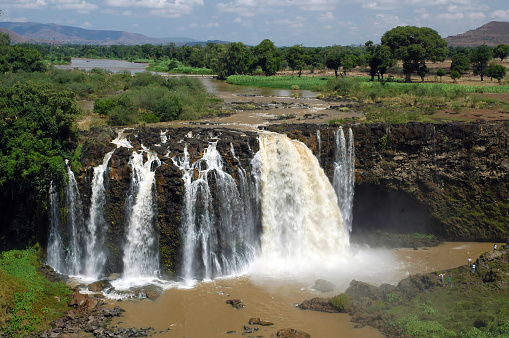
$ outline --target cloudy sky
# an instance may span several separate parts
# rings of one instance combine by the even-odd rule
[[[444,37],[464,32],[492,21],[509,21],[509,0],[504,0],[0,0],[0,9],[4,12],[1,21],[52,23],[92,29],[128,31],[154,37],[188,37],[200,40],[214,40],[239,41],[253,46],[268,38],[278,46],[288,46],[299,44],[306,46],[320,46],[362,44],[370,39],[377,42],[385,31],[400,25],[410,25],[431,27]]]

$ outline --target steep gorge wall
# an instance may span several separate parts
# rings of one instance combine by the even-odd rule
[[[459,123],[439,124],[425,123],[353,125],[342,127],[352,129],[354,134],[356,158],[356,184],[354,206],[354,231],[379,229],[401,233],[422,232],[435,234],[446,240],[485,241],[505,241],[509,233],[509,122],[495,122]],[[334,137],[338,127],[296,124],[272,126],[266,129],[285,133],[290,137],[303,141],[317,153],[327,174],[332,177],[332,166]],[[320,142],[316,136],[319,128]]]

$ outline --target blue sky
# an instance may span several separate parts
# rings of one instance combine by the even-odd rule
[[[492,21],[509,21],[509,0],[503,0],[230,0],[0,0],[0,8],[4,13],[1,21],[52,23],[75,26],[89,29],[118,30],[142,34],[152,37],[188,37],[200,40],[223,40],[255,45],[268,38],[278,46],[289,46],[300,44],[308,47],[319,46],[362,44],[369,40],[379,42],[381,35],[386,31],[397,26],[408,25],[432,27],[443,37],[465,32]]]

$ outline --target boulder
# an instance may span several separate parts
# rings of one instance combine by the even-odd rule
[[[311,337],[310,334],[306,333],[307,332],[300,331],[290,328],[285,328],[287,329],[283,329],[279,330],[276,334],[276,337],[287,338],[309,338]]]
[[[316,280],[314,285],[313,288],[314,289],[318,291],[325,292],[329,292],[334,291],[336,286],[332,283],[322,279],[317,279],[319,280]]]

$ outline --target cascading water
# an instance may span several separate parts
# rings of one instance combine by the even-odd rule
[[[106,234],[107,228],[104,218],[105,195],[104,190],[104,180],[108,167],[109,161],[114,151],[110,151],[104,156],[102,164],[94,168],[94,173],[92,183],[92,192],[91,203],[87,225],[86,245],[85,266],[85,276],[95,278],[101,275],[106,259],[106,255],[104,245],[104,239]]]
[[[83,218],[81,197],[75,177],[69,165],[67,165],[68,181],[65,191],[65,201],[67,208],[67,255],[65,261],[65,268],[63,272],[69,275],[75,275],[82,274],[84,270],[83,258],[84,254],[82,243],[85,235],[84,232],[84,218]]]
[[[223,170],[222,158],[216,148],[217,142],[211,142],[205,150],[202,158],[191,164],[189,154],[186,145],[183,158],[179,159],[173,158],[174,163],[182,170],[185,189],[185,195],[182,213],[183,261],[182,275],[185,280],[190,281],[195,278],[210,279],[217,276],[228,275],[242,271],[253,260],[257,247],[255,235],[256,217],[253,212],[250,188],[245,172],[239,165],[240,190],[235,179]],[[212,182],[215,183],[215,195],[212,188]]]
[[[331,258],[344,256],[349,247],[349,241],[342,224],[341,215],[334,190],[319,164],[317,159],[305,145],[299,141],[291,140],[286,136],[273,133],[265,133],[260,135],[260,161],[256,161],[261,167],[262,200],[261,204],[263,232],[261,243],[261,259],[266,270],[272,268],[281,269],[289,271],[304,266],[310,266]]]
[[[48,242],[48,246],[46,264],[50,265],[58,272],[63,273],[65,268],[64,254],[62,241],[60,233],[61,233],[60,225],[58,192],[52,181],[51,183],[49,192],[50,202],[50,225]]]
[[[157,211],[156,200],[156,195],[154,190],[155,184],[155,169],[154,164],[159,166],[161,163],[156,154],[150,151],[142,151],[140,152],[133,152],[129,163],[132,169],[131,180],[131,193],[129,199],[128,208],[129,212],[127,224],[126,240],[123,259],[124,267],[123,277],[126,279],[131,279],[147,277],[157,277],[159,273],[159,249],[157,232],[155,228]],[[147,160],[143,162],[145,152]]]
[[[353,132],[350,127],[348,131],[348,143],[345,137],[342,126],[336,131],[335,154],[334,167],[333,184],[338,200],[338,205],[341,212],[343,224],[347,237],[352,230],[353,212],[353,201],[355,185],[355,164],[354,141]]]

